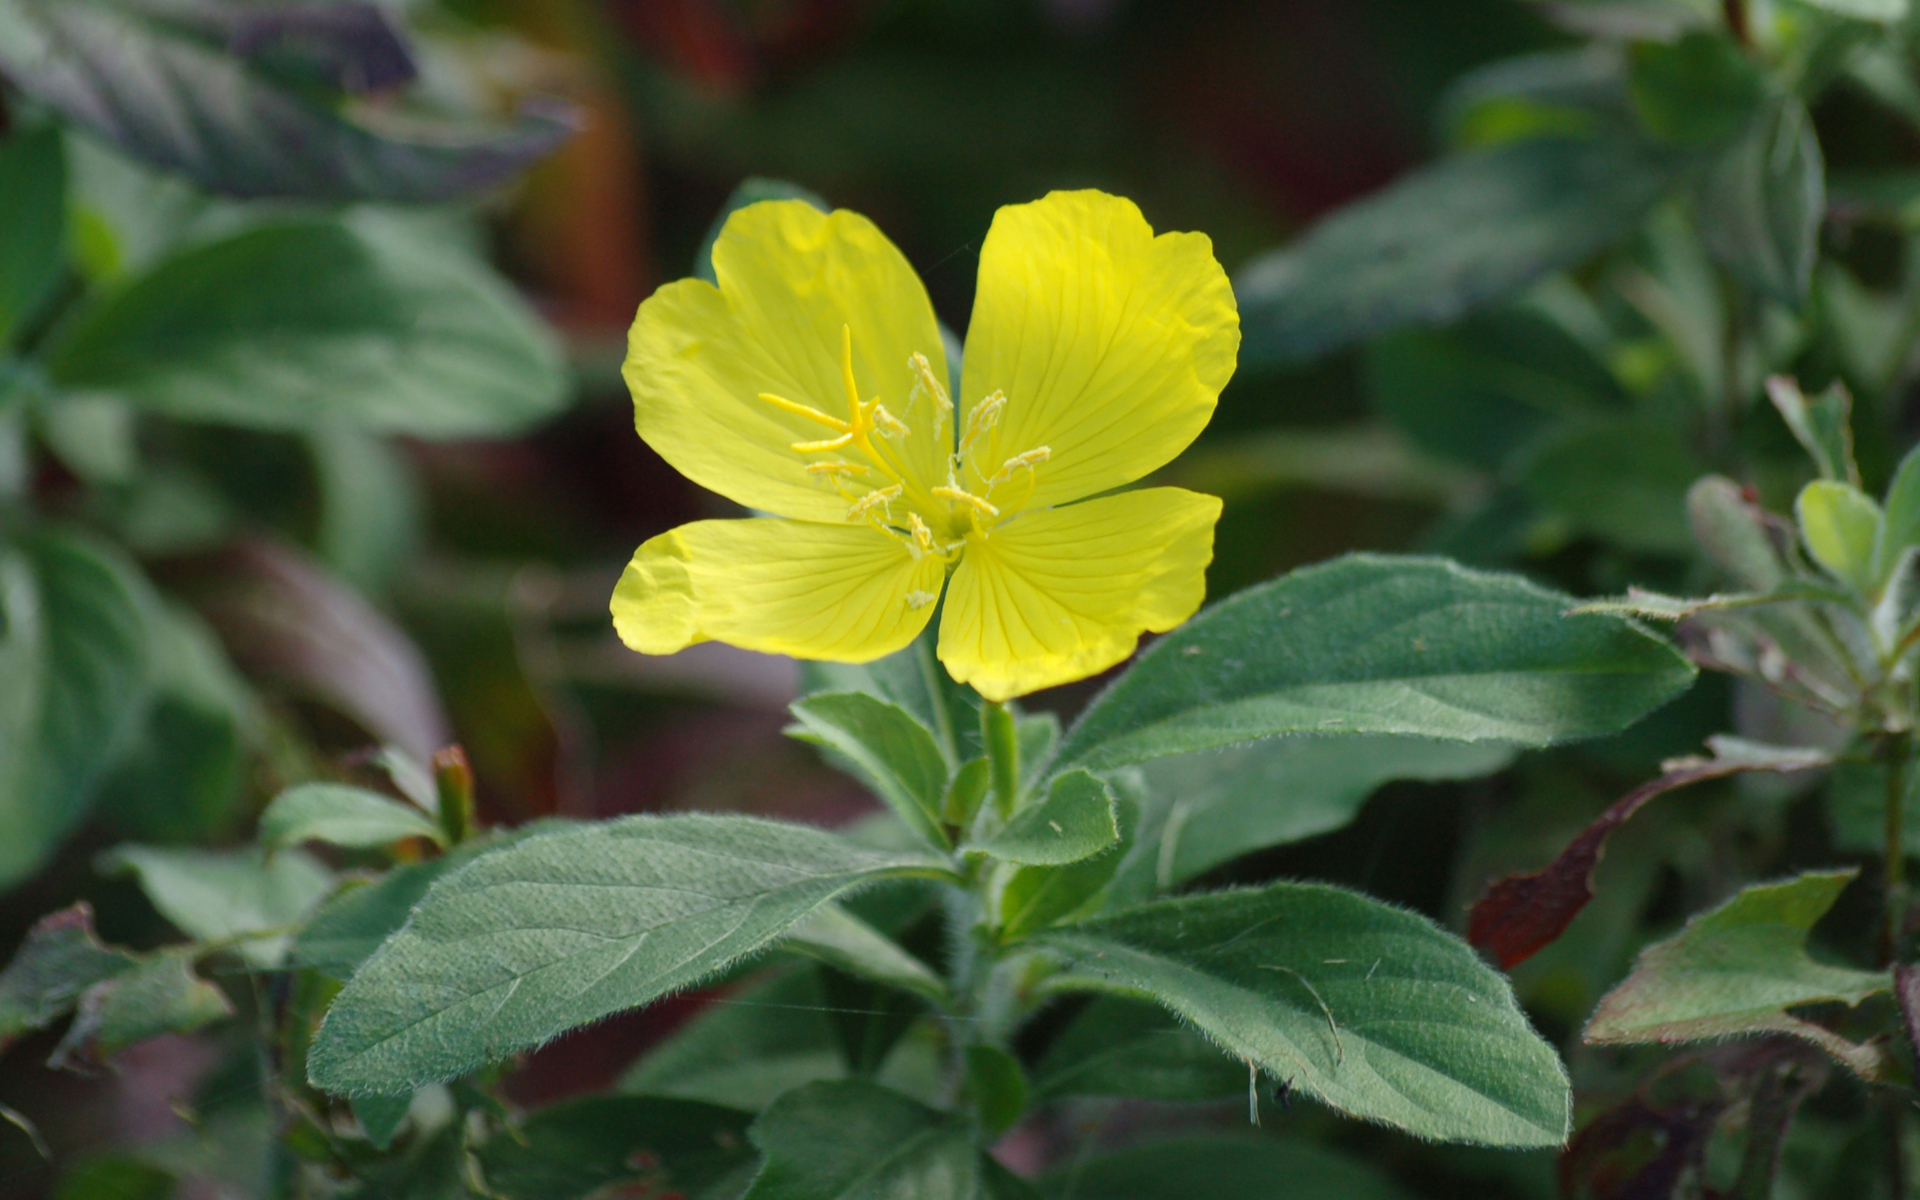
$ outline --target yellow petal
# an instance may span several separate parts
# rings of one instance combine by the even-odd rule
[[[845,422],[850,414],[842,367],[843,336],[850,329],[854,378],[863,402],[879,398],[913,435],[880,443],[904,454],[927,486],[943,482],[952,418],[946,418],[947,443],[936,439],[933,401],[915,396],[911,355],[924,354],[943,383],[946,363],[936,321],[924,288],[901,253],[865,218],[843,209],[828,215],[801,201],[768,201],[739,210],[729,219],[712,250],[719,287],[692,278],[664,286],[642,304],[630,334],[623,374],[634,396],[637,430],[681,474],[746,506],[806,520],[844,520],[849,502],[824,479],[807,475],[806,464],[838,459],[866,466],[865,457],[852,447],[802,454],[792,444],[833,440],[836,430],[759,398],[765,392]],[[886,481],[871,473],[859,479],[864,486],[883,486]]]
[[[1051,453],[1036,473],[1033,507],[1064,503],[1133,481],[1171,460],[1201,432],[1235,366],[1240,330],[1233,293],[1205,235],[1172,232],[1156,237],[1133,202],[1094,191],[1054,192],[1038,202],[999,209],[982,247],[975,305],[966,340],[960,401],[966,412],[997,391],[1007,398],[984,452],[969,457],[989,479],[1006,458],[1045,446]]]
[[[1187,619],[1205,599],[1205,569],[1212,556],[1213,528],[1222,508],[1219,499],[1174,488],[1149,488],[1091,500],[1064,508],[1025,512],[993,529],[988,537],[972,536],[952,580],[942,618],[937,655],[953,677],[991,699],[1002,700],[1097,673],[1131,655],[1142,631],[1165,632]]]
[[[684,525],[643,543],[621,577],[611,602],[615,628],[628,647],[647,654],[670,654],[702,641],[716,640],[750,650],[845,662],[866,662],[905,647],[927,625],[943,580],[945,565],[931,555],[916,562],[902,544],[870,526],[825,524],[765,518],[700,521]]]

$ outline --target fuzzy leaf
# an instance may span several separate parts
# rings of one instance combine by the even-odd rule
[[[811,694],[790,706],[799,723],[793,735],[830,750],[933,847],[946,848],[946,838],[939,825],[948,783],[949,768],[932,733],[903,707],[863,692],[828,692]]]
[[[490,1138],[478,1154],[491,1193],[507,1200],[584,1200],[625,1184],[647,1194],[700,1195],[727,1176],[751,1164],[753,1156],[744,1134],[751,1119],[748,1113],[694,1101],[650,1097],[594,1096],[566,1101],[533,1112],[507,1135]]]
[[[977,847],[1002,861],[1041,866],[1061,866],[1093,857],[1114,844],[1119,838],[1114,794],[1104,781],[1086,770],[1075,770],[1054,777],[1045,796],[1034,800],[1004,828]]]

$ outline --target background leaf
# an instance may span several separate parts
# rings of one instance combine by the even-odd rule
[[[1709,252],[1743,280],[1784,303],[1797,306],[1806,298],[1817,256],[1819,233],[1827,211],[1824,163],[1812,120],[1798,98],[1784,97],[1770,105],[1706,171],[1692,192],[1702,238]]]
[[[1130,1097],[1167,1101],[1207,1101],[1243,1096],[1247,1085],[1246,1067],[1162,1008],[1148,1003],[1114,996],[1096,996],[1055,1039],[1033,1069],[1035,1095],[1046,1099],[1068,1096]]]
[[[144,409],[182,418],[270,429],[309,429],[337,422],[433,437],[496,435],[520,429],[556,411],[565,399],[562,365],[550,336],[524,303],[500,283],[399,221],[364,213],[350,220],[281,221],[185,249],[124,284],[84,313],[49,352],[49,371],[62,387],[116,394]]]
[[[0,142],[0,350],[4,349],[22,321],[34,314],[58,279],[66,257],[66,162],[59,130],[50,124],[33,128],[17,129]]]
[[[1436,559],[1351,555],[1242,591],[1161,638],[1085,710],[1060,746],[1055,769],[1081,765],[1099,769],[1288,733],[1391,733],[1466,741],[1494,740],[1540,745],[1618,731],[1672,698],[1691,682],[1694,670],[1663,642],[1622,619],[1563,615],[1574,602],[1511,576],[1482,573]]]
[[[1304,1140],[1202,1134],[1153,1143],[1082,1159],[1038,1179],[1038,1191],[1054,1200],[1188,1200],[1198,1180],[1213,1194],[1251,1200],[1399,1200],[1407,1194],[1376,1169]]]
[[[258,837],[260,844],[271,852],[312,840],[350,848],[382,847],[409,838],[422,837],[444,844],[445,836],[437,823],[420,809],[364,789],[337,784],[319,783],[298,786],[277,795],[260,817]]]
[[[866,851],[820,831],[740,816],[631,817],[601,825],[544,834],[483,856],[434,885],[405,926],[364,964],[332,1006],[314,1042],[308,1070],[315,1086],[331,1091],[394,1093],[465,1072],[563,1032],[700,981],[773,941],[821,904],[850,889],[886,878],[945,875],[944,863],[924,856]]]
[[[290,929],[332,888],[332,874],[303,851],[293,850],[267,858],[261,849],[210,850],[129,845],[118,847],[101,857],[103,871],[131,873],[159,913],[188,936],[211,943],[234,939],[236,952],[259,967],[277,966],[289,942]]]
[[[52,1024],[68,1012],[87,989],[130,969],[139,961],[128,952],[102,945],[94,931],[92,909],[83,902],[42,917],[36,922],[0,977],[0,1050],[21,1036]]]
[[[489,1139],[478,1156],[489,1188],[507,1200],[583,1200],[601,1189],[624,1184],[652,1192],[697,1195],[754,1161],[745,1136],[751,1117],[748,1113],[693,1101],[646,1097],[594,1096],[567,1101],[535,1111],[508,1133]]]
[[[1256,889],[1163,900],[1037,935],[1034,941],[1062,955],[1070,975],[1055,986],[1081,986],[1156,999],[1234,1055],[1350,1115],[1391,1124],[1423,1137],[1511,1146],[1559,1145],[1566,1135],[1571,1094],[1557,1053],[1534,1032],[1503,979],[1460,942],[1420,916],[1326,885],[1281,883]]]

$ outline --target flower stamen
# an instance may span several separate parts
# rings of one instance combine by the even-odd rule
[[[758,394],[759,399],[782,410],[815,422],[839,432],[849,431],[849,424],[810,406],[798,403],[772,393],[763,392]]]
[[[967,429],[959,448],[958,457],[967,458],[975,442],[994,428],[1001,412],[1007,402],[1004,392],[996,390],[973,408],[968,416]]]
[[[1042,446],[1007,458],[992,478],[988,480],[989,493],[993,486],[1006,482],[1012,478],[1014,474],[1023,469],[1030,471],[1050,458],[1050,447]]]
[[[907,409],[910,413],[913,399],[923,393],[931,397],[935,410],[934,426],[936,438],[945,430],[947,419],[952,415],[953,405],[948,393],[934,375],[929,359],[923,354],[916,352],[909,357],[908,364],[917,381],[909,396]]]
[[[1001,510],[982,497],[975,495],[957,487],[943,486],[932,488],[932,494],[948,501],[970,505],[989,518],[998,518]]]
[[[873,428],[884,436],[899,438],[911,436],[911,428],[892,414],[877,399],[871,403],[870,416]]]
[[[884,510],[890,518],[890,502],[902,496],[903,487],[897,484],[884,488],[876,489],[863,496],[849,508],[848,520],[865,520],[876,508]]]
[[[837,437],[815,442],[796,442],[791,444],[791,448],[797,452],[806,453],[827,451],[841,448],[857,440],[855,432],[847,432]]]

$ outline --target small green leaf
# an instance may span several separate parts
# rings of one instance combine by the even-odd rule
[[[790,706],[800,725],[793,735],[832,750],[906,822],[933,846],[944,849],[948,843],[939,823],[948,785],[949,768],[932,733],[904,708],[863,692],[828,692],[809,695]]]
[[[66,1014],[88,988],[134,968],[140,960],[127,952],[103,945],[94,933],[91,908],[83,902],[42,917],[31,930],[4,972],[0,972],[0,1049],[21,1036],[45,1028]]]
[[[1136,1146],[1074,1161],[1035,1181],[1042,1194],[1054,1200],[1192,1200],[1197,1181],[1204,1181],[1206,1195],[1239,1200],[1403,1200],[1408,1195],[1377,1169],[1305,1140],[1206,1134]]]
[[[1053,768],[1106,768],[1285,734],[1388,733],[1454,740],[1544,745],[1618,731],[1674,697],[1691,683],[1695,670],[1664,641],[1616,616],[1565,616],[1575,601],[1515,577],[1474,571],[1443,560],[1362,554],[1303,569],[1237,594],[1160,639],[1087,708],[1062,743]]]
[[[391,1144],[394,1136],[410,1112],[414,1096],[412,1092],[393,1095],[368,1094],[349,1098],[350,1107],[368,1140],[377,1149],[385,1151]]]
[[[180,1182],[172,1173],[151,1164],[128,1157],[109,1157],[90,1160],[72,1171],[63,1179],[56,1200],[175,1200]]]
[[[624,1184],[637,1194],[698,1196],[754,1160],[745,1134],[752,1117],[748,1113],[694,1101],[635,1096],[595,1096],[558,1103],[534,1112],[504,1135],[490,1138],[478,1153],[490,1193],[506,1200],[585,1200],[590,1196],[625,1193]]]
[[[99,860],[100,869],[109,873],[130,872],[159,913],[188,936],[207,942],[235,941],[235,951],[258,967],[277,966],[287,945],[291,928],[332,889],[333,875],[315,859],[298,849],[267,858],[262,850],[252,847],[231,851],[164,848],[130,845],[107,852]]]
[[[1628,83],[1635,109],[1649,131],[1666,142],[1695,146],[1726,142],[1751,122],[1765,97],[1766,81],[1758,63],[1725,34],[1699,32],[1687,34],[1674,42],[1645,41],[1634,45]]]
[[[1747,500],[1740,486],[1723,476],[1713,475],[1698,480],[1688,492],[1688,516],[1697,542],[1711,561],[1739,583],[1758,592],[1770,592],[1785,581],[1789,570],[1768,532],[1767,516],[1758,505]]]
[[[1515,757],[1515,748],[1497,743],[1460,744],[1413,738],[1360,736],[1339,738],[1298,737],[1274,739],[1233,749],[1156,760],[1144,767],[1152,791],[1168,798],[1171,808],[1156,855],[1163,874],[1157,886],[1167,891],[1218,865],[1250,852],[1322,834],[1349,824],[1369,797],[1385,783],[1402,779],[1434,781],[1478,778],[1501,770]]]
[[[828,903],[789,930],[781,947],[801,953],[858,977],[919,995],[938,1005],[949,1000],[947,985],[929,968],[889,938],[838,905]]]
[[[1045,797],[1030,803],[1004,828],[977,847],[999,860],[1030,865],[1059,866],[1089,858],[1112,846],[1119,838],[1114,794],[1104,781],[1086,770],[1075,769],[1053,778]]]
[[[217,986],[199,977],[192,967],[198,948],[190,946],[165,951],[89,988],[79,1001],[75,1018],[47,1064],[55,1069],[73,1062],[99,1064],[122,1048],[167,1033],[189,1033],[233,1015],[236,1010]]]
[[[976,1147],[965,1126],[900,1094],[871,1083],[851,1080],[810,1084],[781,1096],[749,1129],[749,1136],[765,1157],[763,1168],[741,1200],[857,1200],[893,1196],[927,1200],[1023,1200],[1034,1195],[1029,1187]]]
[[[1817,396],[1808,398],[1792,378],[1776,375],[1767,381],[1766,390],[1771,402],[1795,437],[1812,458],[1821,478],[1860,487],[1860,477],[1855,458],[1852,425],[1852,398],[1844,383],[1837,380]]]
[[[1243,1095],[1248,1082],[1245,1064],[1232,1058],[1204,1037],[1156,1005],[1114,996],[1098,996],[1061,1033],[1034,1068],[1034,1093],[1045,1100],[1066,1096],[1128,1097],[1175,1102],[1210,1101]]]
[[[1702,240],[1713,256],[1751,286],[1796,308],[1805,300],[1811,281],[1827,206],[1824,162],[1811,118],[1798,98],[1780,97],[1716,158],[1694,187],[1693,197]]]
[[[301,785],[279,794],[264,811],[259,821],[259,842],[272,853],[307,841],[318,841],[349,848],[384,847],[409,838],[423,837],[444,845],[444,837],[437,823],[418,808],[360,788],[327,783]]]
[[[1237,1057],[1352,1116],[1391,1124],[1423,1137],[1517,1147],[1560,1145],[1567,1133],[1570,1095],[1560,1057],[1533,1030],[1504,980],[1463,943],[1420,916],[1326,885],[1283,883],[1261,889],[1161,900],[1084,923],[1040,932],[1033,941],[1060,954],[1069,973],[1053,985],[1154,998]]]
[[[963,829],[971,825],[989,789],[991,781],[991,763],[983,756],[968,760],[955,772],[942,805],[942,819],[946,824]]]
[[[1687,515],[1686,497],[1691,486],[1707,469],[1671,424],[1629,419],[1579,428],[1540,447],[1528,461],[1523,482],[1532,494],[1567,517],[1578,529],[1607,539],[1632,550],[1679,555],[1691,553],[1694,542]]]
[[[981,1131],[989,1138],[997,1137],[1013,1126],[1027,1109],[1029,1089],[1019,1061],[1006,1051],[982,1042],[966,1046],[967,1087]]]
[[[1860,1073],[1873,1075],[1879,1053],[1848,1043],[1824,1027],[1789,1014],[1790,1007],[1830,1001],[1852,1005],[1892,987],[1889,973],[1835,967],[1816,962],[1807,953],[1808,934],[1858,872],[1850,870],[1806,873],[1787,881],[1750,886],[1719,907],[1693,917],[1679,933],[1642,951],[1631,974],[1603,998],[1583,1034],[1590,1044],[1671,1043],[1718,1040],[1746,1034],[1785,1033],[1811,1041]]]
[[[496,435],[518,430],[556,411],[565,399],[563,365],[549,332],[523,302],[495,278],[401,222],[364,216],[351,220],[281,221],[187,248],[120,287],[76,319],[49,352],[49,371],[64,388],[117,394],[143,409],[179,418],[282,430],[308,430],[338,422],[429,437]]]
[[[1877,589],[1873,569],[1874,550],[1883,520],[1878,506],[1873,500],[1851,485],[1830,480],[1817,480],[1806,485],[1797,498],[1795,507],[1801,535],[1810,555],[1833,577],[1850,585],[1864,595],[1872,595]]]
[[[135,733],[147,702],[148,652],[144,612],[150,601],[144,579],[116,552],[61,533],[39,533],[12,545],[0,541],[0,729],[0,888],[30,875],[90,809],[106,769]]]
[[[1675,180],[1686,160],[1619,137],[1540,137],[1445,159],[1325,218],[1293,245],[1253,260],[1234,281],[1243,327],[1242,366],[1254,370],[1305,361],[1409,324],[1444,325],[1518,292],[1555,270],[1578,264],[1626,237]]]
[[[897,653],[862,665],[809,661],[802,663],[802,696],[825,692],[860,691],[902,708],[931,732],[952,764],[961,764],[985,753],[980,741],[979,695],[970,688],[955,683],[937,660],[935,649],[937,631],[931,630]]]
[[[1877,582],[1885,584],[1904,550],[1920,545],[1920,448],[1916,448],[1903,457],[1895,472],[1885,498],[1885,513],[1873,549],[1873,573]]]
[[[21,322],[34,315],[59,277],[66,251],[66,167],[60,131],[52,123],[30,128],[17,128],[0,143],[0,351],[4,349]]]
[[[1138,797],[1117,789],[1114,812],[1119,838],[1111,848],[1094,856],[1062,866],[1028,866],[1015,869],[1000,892],[999,911],[1002,938],[1009,942],[1097,904],[1133,848],[1140,827],[1141,807]]]
[[[332,1006],[314,1041],[308,1070],[314,1085],[329,1091],[394,1093],[463,1073],[564,1032],[699,982],[773,942],[820,905],[851,889],[889,878],[950,876],[946,862],[925,856],[867,851],[820,831],[741,817],[691,815],[643,816],[539,835],[488,853],[433,886],[405,926],[364,963]]]

